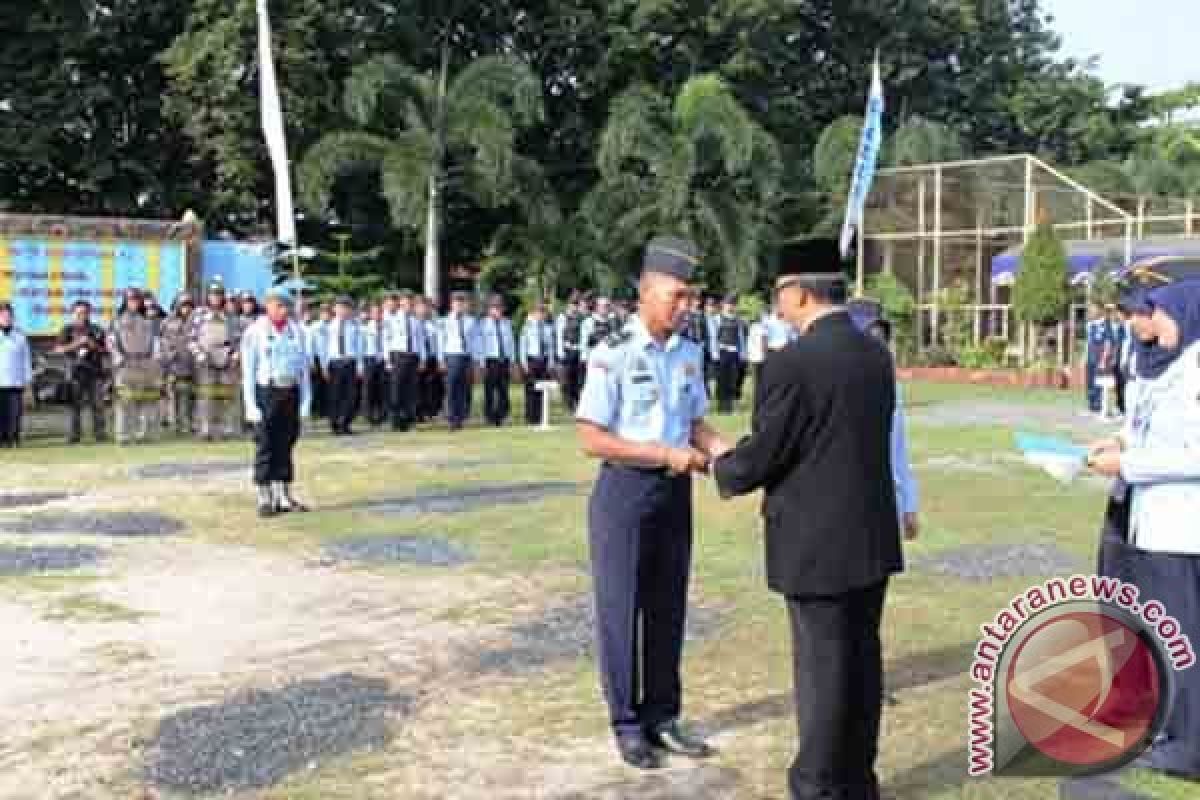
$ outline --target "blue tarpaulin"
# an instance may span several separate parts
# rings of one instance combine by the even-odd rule
[[[219,240],[204,241],[202,252],[202,285],[206,286],[218,277],[229,291],[251,290],[259,299],[275,281],[272,269],[273,242],[242,242]]]
[[[1126,256],[1126,239],[1099,239],[1063,242],[1067,255],[1069,277],[1072,283],[1085,282],[1093,270],[1107,262],[1115,275],[1128,266]],[[1132,245],[1133,261],[1159,256],[1200,256],[1200,238],[1162,239],[1135,240]],[[1024,246],[1018,245],[992,258],[991,281],[1000,285],[1011,284],[1019,268]]]

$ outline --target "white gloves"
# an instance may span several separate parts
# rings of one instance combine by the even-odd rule
[[[246,418],[249,423],[253,424],[257,424],[261,422],[263,418],[262,411],[255,405],[249,405],[246,409]]]

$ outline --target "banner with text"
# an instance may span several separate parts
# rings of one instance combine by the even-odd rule
[[[181,241],[97,241],[20,237],[0,238],[0,298],[12,302],[17,326],[31,336],[55,335],[70,317],[72,305],[79,299],[92,303],[94,321],[111,320],[119,304],[122,291],[129,287],[139,287],[151,292],[167,308],[178,293],[187,287],[187,244]]]

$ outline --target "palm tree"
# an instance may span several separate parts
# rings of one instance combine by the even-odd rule
[[[619,277],[603,255],[603,247],[597,230],[580,212],[565,216],[555,207],[551,213],[541,214],[520,223],[506,224],[497,229],[490,246],[481,277],[482,282],[492,285],[506,281],[523,285],[524,293],[531,297],[544,298],[557,296],[561,287],[578,288],[584,286],[597,287],[610,292],[618,287]]]
[[[643,84],[629,89],[612,103],[607,124],[601,136],[597,163],[602,180],[584,201],[583,212],[605,235],[619,259],[627,256],[654,234],[668,232],[688,236],[719,259],[721,274],[708,273],[709,281],[720,280],[727,289],[742,290],[751,287],[757,275],[759,251],[772,237],[772,213],[783,168],[776,141],[743,108],[720,77],[708,73],[688,80],[672,100]]]
[[[511,57],[491,56],[477,59],[450,80],[448,47],[444,47],[437,74],[420,73],[388,56],[379,56],[356,68],[346,82],[344,108],[362,130],[327,134],[304,157],[299,172],[301,196],[312,208],[325,209],[335,179],[347,170],[365,165],[380,170],[382,188],[395,225],[422,233],[425,247],[424,292],[439,297],[441,272],[439,250],[442,211],[447,188],[462,190],[483,206],[494,207],[523,197],[515,190],[521,176],[537,170],[514,151],[518,129],[539,122],[543,117],[542,88],[539,79],[525,63]]]

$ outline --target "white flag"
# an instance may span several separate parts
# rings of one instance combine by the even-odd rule
[[[275,200],[277,219],[277,241],[293,247],[296,243],[295,219],[283,115],[273,61],[270,25],[266,0],[257,0],[261,122],[275,177]]]
[[[860,223],[875,171],[882,142],[883,130],[884,99],[878,54],[876,53],[873,69],[872,81],[863,128],[850,191],[847,202],[847,209],[841,236],[841,250],[843,257],[847,257],[857,229]]]

